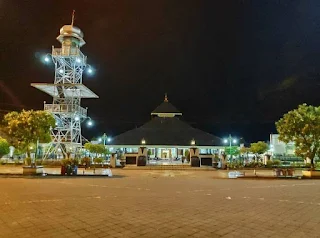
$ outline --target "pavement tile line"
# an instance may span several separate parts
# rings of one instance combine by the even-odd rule
[[[288,187],[303,186],[318,186],[314,183],[309,183],[311,184],[295,184],[289,185],[285,184],[277,185],[259,186],[247,187],[246,188],[256,189],[261,188],[277,188]]]

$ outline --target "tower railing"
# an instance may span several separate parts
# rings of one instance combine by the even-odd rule
[[[80,49],[76,47],[66,46],[62,47],[64,48],[56,48],[52,47],[52,56],[67,56],[65,57],[72,56],[83,58],[86,58],[86,56],[82,53]]]
[[[61,113],[65,114],[68,113],[72,114],[76,113],[80,116],[85,117],[87,116],[87,109],[82,107],[78,105],[66,104],[45,104],[44,106],[44,110],[53,113]]]

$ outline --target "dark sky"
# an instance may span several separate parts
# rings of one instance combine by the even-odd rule
[[[52,45],[59,46],[59,42],[55,40],[61,27],[65,24],[70,24],[71,12],[76,9],[75,25],[82,29],[87,43],[81,50],[88,56],[88,62],[96,68],[96,75],[92,77],[84,76],[84,84],[98,94],[101,98],[83,100],[83,105],[89,107],[89,116],[96,121],[95,128],[83,130],[87,137],[96,136],[105,132],[110,135],[115,135],[142,124],[150,119],[150,112],[163,101],[164,93],[168,93],[169,101],[184,113],[183,119],[193,126],[207,131],[221,137],[231,133],[248,141],[267,140],[270,133],[275,132],[274,123],[286,112],[305,102],[314,105],[320,105],[320,0],[255,0],[251,1],[241,0],[207,0],[126,0],[79,0],[75,1],[45,0],[0,0],[0,48],[1,66],[0,87],[0,111],[22,107],[29,109],[42,109],[44,100],[49,103],[53,100],[45,94],[31,87],[30,82],[53,82],[54,76],[53,67],[41,64],[41,56],[47,52],[50,53]]]

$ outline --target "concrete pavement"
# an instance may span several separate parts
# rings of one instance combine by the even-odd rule
[[[320,180],[252,180],[212,179],[212,172],[202,171],[133,171],[113,170],[114,177],[42,177],[0,178],[0,237],[180,237],[319,237],[320,231]]]

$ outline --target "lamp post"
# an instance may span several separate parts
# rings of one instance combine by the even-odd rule
[[[101,138],[99,138],[99,142],[101,142],[103,139],[103,145],[106,146],[106,141],[108,137],[107,136],[105,132]]]
[[[102,137],[99,138],[99,142],[102,142],[103,140],[104,150],[106,150],[106,140],[108,139],[109,142],[109,139],[106,134],[105,132]],[[105,151],[104,153],[105,161],[107,158],[106,152]]]
[[[226,139],[224,139],[224,142],[225,144],[229,143],[229,148],[230,158],[231,160],[231,158],[232,154],[231,156],[232,143],[235,144],[237,143],[237,139],[236,138],[232,138],[231,134],[228,135],[230,136]]]

